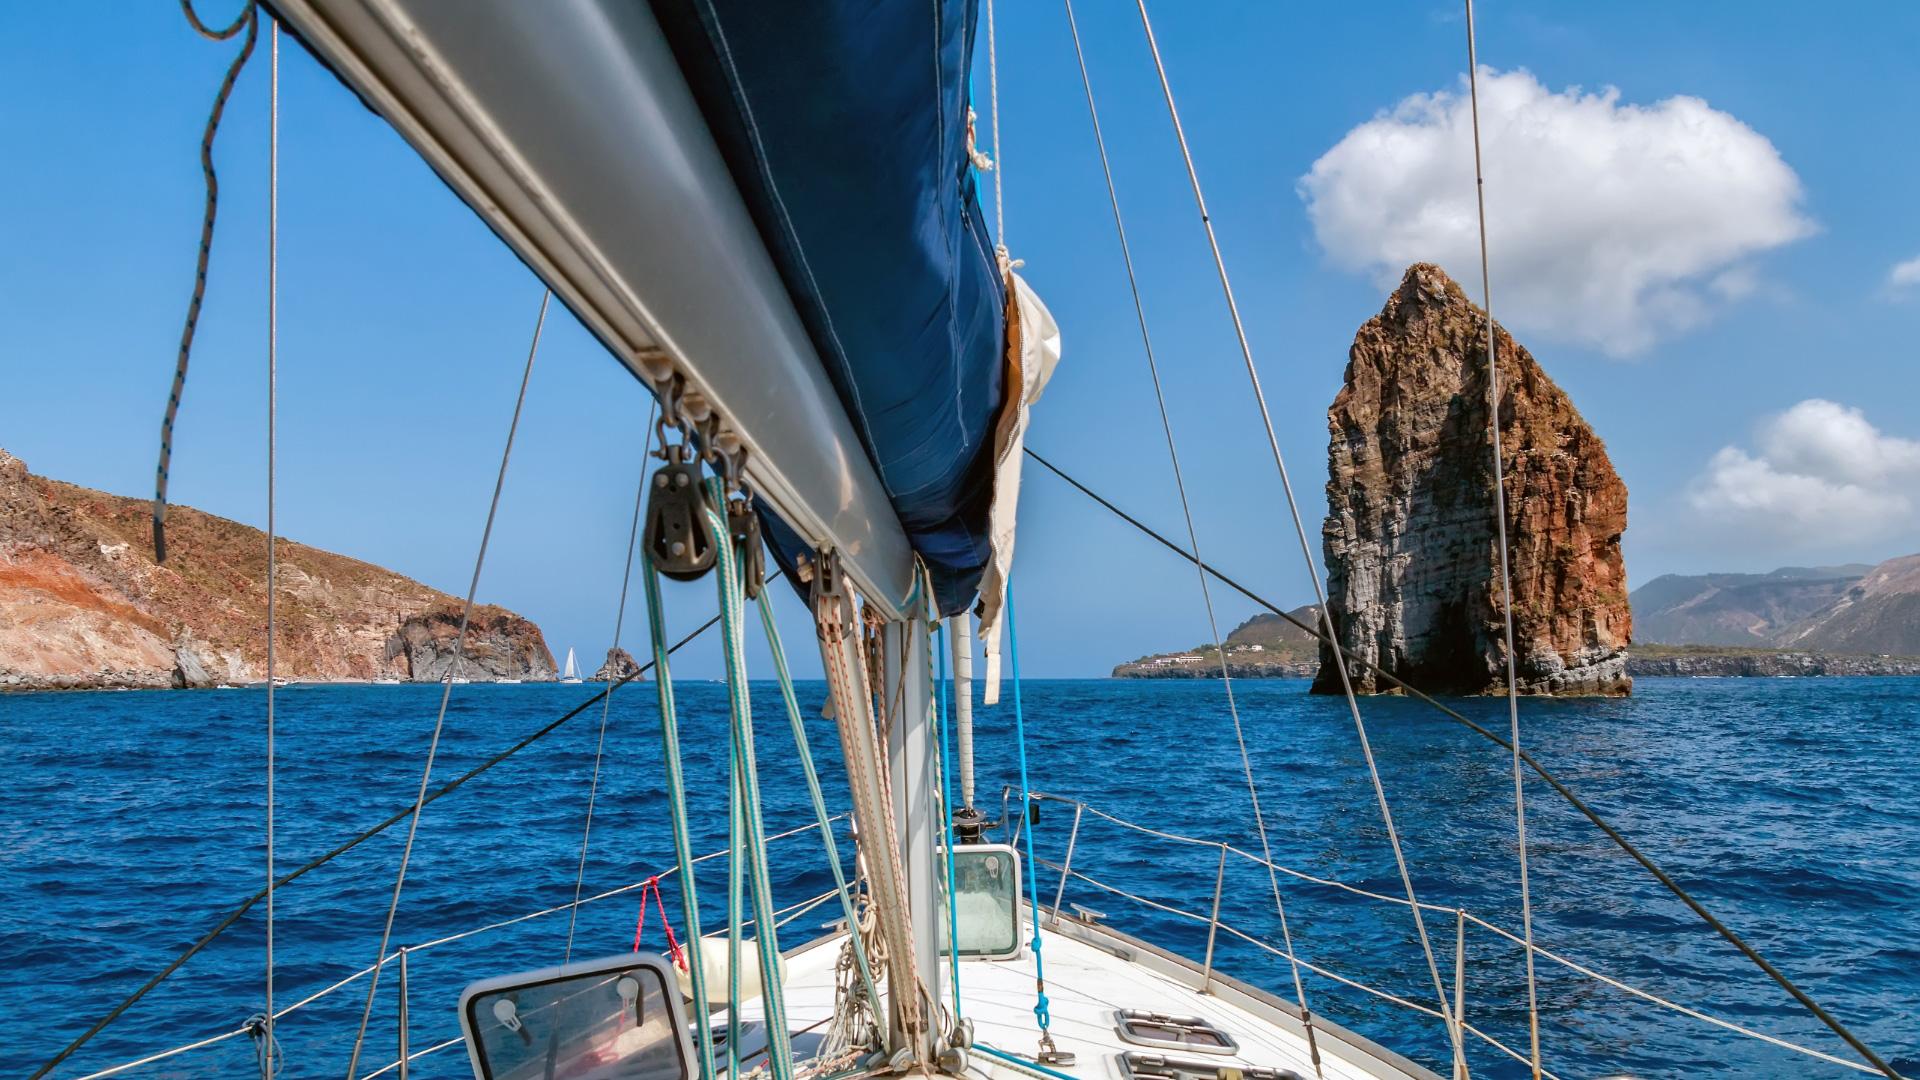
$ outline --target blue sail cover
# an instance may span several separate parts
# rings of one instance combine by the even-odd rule
[[[975,0],[906,3],[881,0],[652,0],[653,10],[911,543],[931,569],[939,612],[957,614],[971,601],[989,556],[987,519],[991,488],[991,439],[1003,392],[1003,287],[978,201],[966,144],[969,71],[976,11]]]

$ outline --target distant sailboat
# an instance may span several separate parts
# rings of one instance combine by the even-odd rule
[[[583,681],[577,670],[576,656],[574,651],[570,646],[566,659],[564,668],[559,681],[563,683],[577,684]]]

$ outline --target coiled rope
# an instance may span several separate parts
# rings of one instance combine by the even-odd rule
[[[1084,53],[1071,0],[1064,0],[1067,16],[1133,305],[1189,542],[1196,554],[1200,551],[1193,515],[1130,249]],[[1278,881],[1252,763],[1236,701],[1207,575],[1195,568],[1212,637],[1257,833],[1268,868],[1271,890],[1291,971],[1297,1002],[1316,1076],[1324,1076],[1314,1025],[1303,982]]]
[[[201,138],[200,155],[205,191],[201,233],[197,251],[195,276],[177,355],[176,365],[161,429],[161,441],[152,511],[155,562],[165,562],[166,551],[164,530],[174,427],[188,370],[191,351],[204,298],[218,203],[218,181],[212,157],[213,143],[237,78],[252,54],[258,35],[258,11],[255,0],[249,0],[230,25],[214,30],[200,19],[189,0],[181,0],[181,9],[194,31],[213,41],[227,41],[244,30],[245,36],[241,49],[227,69],[216,94]]]

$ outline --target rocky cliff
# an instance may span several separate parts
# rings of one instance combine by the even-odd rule
[[[640,667],[629,652],[620,648],[610,648],[605,661],[587,681],[600,682],[616,681],[640,674]]]
[[[1329,512],[1322,531],[1331,607],[1344,648],[1433,693],[1504,692],[1505,660],[1499,592],[1483,314],[1438,266],[1411,266],[1382,311],[1361,327],[1351,349],[1343,385],[1329,411]],[[1600,440],[1528,352],[1497,326],[1495,334],[1519,683],[1524,693],[1625,695],[1632,685],[1625,668],[1631,625],[1621,548],[1628,496]],[[1315,691],[1340,692],[1331,649],[1323,649]],[[1388,688],[1356,663],[1349,672],[1356,692],[1378,693]]]
[[[150,504],[32,475],[20,460],[0,450],[0,688],[167,687],[255,681],[265,677],[265,537],[258,530],[185,507],[171,507],[168,521],[169,561],[155,565],[150,550]],[[280,585],[277,606],[276,671],[286,678],[307,680],[439,679],[449,666],[460,600],[376,566],[281,539],[276,548]],[[537,626],[509,611],[488,605],[474,611],[462,678],[552,679],[556,668]]]

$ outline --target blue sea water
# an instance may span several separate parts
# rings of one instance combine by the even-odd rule
[[[1527,746],[1697,896],[1909,1076],[1920,1072],[1920,679],[1641,680],[1632,700],[1523,702]],[[19,694],[0,698],[0,1012],[0,1075],[29,1073],[263,883],[263,691]],[[1711,1015],[1849,1058],[1851,1052],[1537,780],[1528,786],[1536,940],[1562,956]],[[1259,849],[1218,682],[1030,681],[1024,687],[1034,786],[1156,828]],[[570,900],[600,712],[596,708],[426,810],[393,943],[412,945]],[[1375,698],[1362,707],[1420,899],[1519,928],[1511,780],[1504,752],[1416,702]],[[286,870],[411,802],[440,688],[295,686],[279,693],[278,849]],[[1302,681],[1236,683],[1277,861],[1391,896],[1402,890],[1344,701],[1308,696]],[[1715,1028],[1542,961],[1538,981],[1546,1066],[1563,1077],[1845,1076],[1851,1071]],[[372,962],[405,828],[401,825],[279,892],[277,1003],[283,1006]],[[257,908],[62,1067],[68,1077],[236,1027],[261,1005],[262,912]],[[588,894],[635,882],[672,864],[652,685],[629,686],[614,698],[586,881]],[[1283,876],[1293,940],[1304,960],[1420,1003],[1435,996],[1408,910]],[[411,1044],[416,1050],[458,1034],[453,1001],[469,980],[559,962],[568,927],[563,913],[429,949],[410,958]],[[1097,880],[1204,915],[1212,901],[1217,853],[1153,840],[1086,816],[1072,863]],[[597,692],[591,685],[457,686],[435,776],[447,780]],[[678,684],[700,851],[724,845],[725,690],[716,683]],[[1311,972],[1305,990],[1317,1012],[1444,1072],[1449,1053],[1438,1022]],[[1466,937],[1467,1021],[1524,1051],[1525,986],[1517,948],[1473,927]],[[341,1075],[365,992],[360,982],[281,1022],[288,1076]],[[773,685],[754,688],[769,832],[807,824],[812,816]],[[1205,952],[1206,926],[1147,909],[1074,880],[1066,897],[1107,912],[1113,925],[1193,957]],[[1222,920],[1264,940],[1279,937],[1264,872],[1236,858],[1229,861]],[[1017,781],[1008,708],[978,711],[980,802],[997,816],[1002,785]],[[793,903],[831,887],[816,839],[805,835],[771,847],[777,904]],[[635,895],[584,907],[575,957],[623,951],[634,937]],[[246,1040],[232,1040],[131,1074],[172,1077],[244,1075],[253,1066]],[[1291,997],[1285,963],[1223,934],[1217,964],[1224,972]],[[832,724],[817,717],[823,686],[800,687],[834,810],[846,806]],[[1044,860],[1062,857],[1072,810],[1045,803],[1033,836]],[[389,973],[364,1060],[391,1061],[395,1036]],[[1442,974],[1452,982],[1455,921],[1442,912],[1427,919]],[[1468,1051],[1478,1077],[1524,1076],[1513,1061],[1475,1040]],[[466,1076],[458,1048],[416,1061],[416,1077]],[[826,908],[787,927],[782,944],[799,944],[833,914]],[[1454,703],[1504,732],[1503,701]],[[706,898],[724,895],[724,864],[714,860],[700,878]]]

